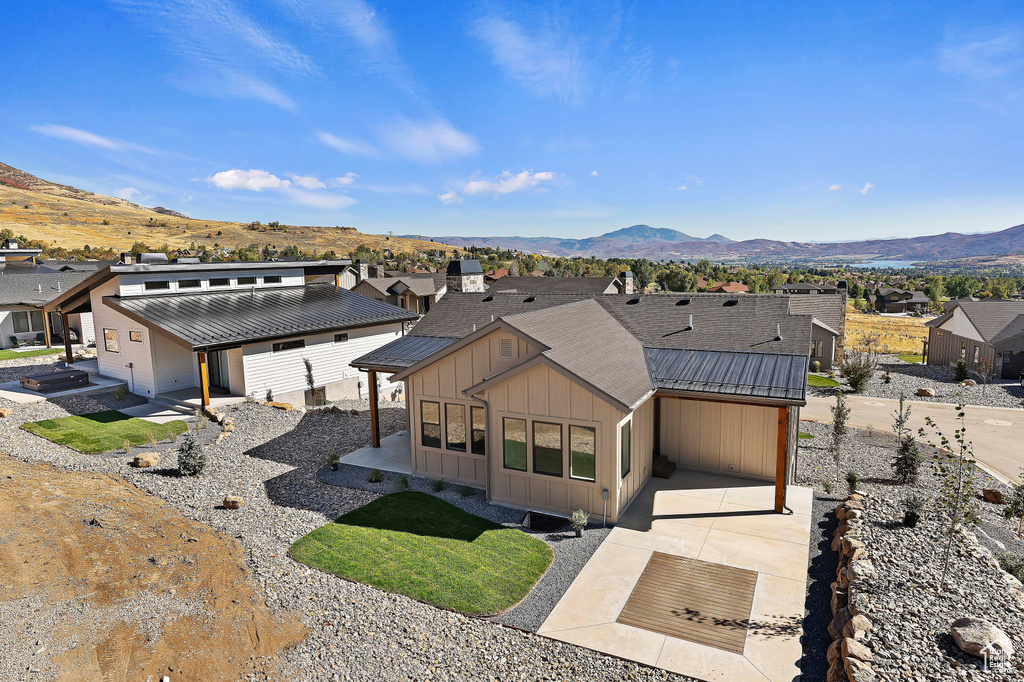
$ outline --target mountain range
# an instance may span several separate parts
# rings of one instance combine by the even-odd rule
[[[597,236],[580,239],[563,239],[552,237],[474,237],[448,236],[434,237],[435,241],[465,248],[472,246],[496,248],[561,257],[640,257],[657,260],[701,259],[751,261],[831,261],[890,260],[935,261],[975,257],[1024,253],[1024,224],[995,232],[976,234],[947,233],[926,236],[829,243],[781,241],[764,238],[736,241],[717,234],[701,239],[675,230],[644,225],[634,225]]]

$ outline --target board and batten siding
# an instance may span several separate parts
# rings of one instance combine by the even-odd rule
[[[151,350],[153,334],[147,328],[116,311],[103,303],[103,297],[117,294],[118,288],[116,279],[104,283],[91,291],[90,298],[96,337],[97,364],[100,375],[125,380],[131,391],[139,395],[152,396],[157,393],[153,356]],[[104,331],[107,327],[118,331],[119,352],[110,352],[106,350]],[[129,340],[129,331],[139,331],[142,335],[142,342],[133,342]]]
[[[270,389],[276,396],[308,389],[304,360],[309,359],[313,368],[314,383],[318,387],[359,378],[361,373],[350,365],[353,359],[377,349],[401,336],[402,326],[399,322],[337,332],[348,334],[348,341],[334,342],[335,331],[296,338],[305,338],[305,347],[274,353],[272,341],[249,344],[242,347],[242,365],[244,373],[244,390],[260,399]],[[381,390],[391,390],[392,384],[385,382]],[[232,366],[229,354],[229,373]]]
[[[492,410],[488,410],[486,456],[449,450],[445,446],[444,402],[466,405],[467,423],[470,417],[469,406],[484,406],[480,401],[468,398],[461,392],[504,368],[536,354],[540,351],[518,337],[503,330],[497,330],[409,376],[406,380],[407,399],[414,470],[417,474],[479,486],[487,486],[487,463],[484,457],[491,457],[495,447],[500,447],[500,441],[491,440],[494,428]],[[423,400],[441,403],[442,448],[423,447],[421,436],[421,411],[420,404]]]
[[[615,461],[613,466],[618,482],[617,510],[621,513],[628,506],[650,478],[653,465],[654,437],[654,415],[656,398],[651,397],[638,407],[625,419],[618,424],[615,437]],[[629,473],[623,478],[621,471],[621,427],[627,421],[631,421],[630,433],[631,437],[630,453],[631,460]]]
[[[660,453],[680,467],[764,479],[774,479],[777,459],[778,419],[778,408],[744,404],[661,397]]]

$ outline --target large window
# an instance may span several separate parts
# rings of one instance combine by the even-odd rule
[[[471,408],[471,425],[472,429],[471,440],[471,451],[473,454],[486,455],[486,412],[484,408],[475,406]]]
[[[570,478],[588,481],[595,481],[596,463],[596,432],[594,428],[574,425],[569,425],[570,447]]]
[[[562,430],[561,424],[557,424],[542,422],[533,422],[533,473],[562,477],[563,473]]]
[[[446,421],[446,447],[450,450],[466,452],[466,421],[465,406],[460,404],[446,403],[445,407]]]
[[[526,438],[526,420],[507,417],[503,419],[504,461],[505,468],[521,471],[527,471]]]
[[[118,330],[113,328],[104,328],[103,331],[105,351],[118,353],[119,351]]]
[[[438,402],[421,401],[421,444],[425,447],[441,448],[440,412],[440,406]]]
[[[11,312],[15,333],[24,333],[44,331],[44,321],[42,311],[17,311]]]
[[[622,425],[620,431],[621,447],[621,475],[623,479],[629,474],[631,467],[631,422],[627,421]]]

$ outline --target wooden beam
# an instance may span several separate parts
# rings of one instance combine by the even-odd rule
[[[200,378],[200,385],[202,396],[202,406],[207,408],[210,404],[209,382],[206,352],[201,351],[197,352]]]
[[[341,287],[340,273],[335,273],[335,286],[339,288]]]
[[[787,449],[787,437],[789,429],[788,418],[789,410],[781,406],[778,410],[777,447],[776,478],[775,485],[775,512],[784,513],[786,477]]]
[[[71,340],[68,318],[68,314],[65,312],[61,312],[64,341],[66,358],[66,364],[69,365],[73,364],[73,358]]]
[[[50,319],[48,314],[44,310],[42,314],[44,325],[44,332],[45,344],[47,348],[52,348],[52,341],[50,327]]]
[[[375,448],[380,448],[380,436],[378,406],[378,391],[375,370],[368,371],[369,395],[369,404],[371,427],[371,446]]]

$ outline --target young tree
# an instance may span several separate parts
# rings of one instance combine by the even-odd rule
[[[1018,518],[1018,525],[1017,534],[1020,538],[1024,524],[1024,482],[1012,485],[1010,492],[1007,498],[1007,505],[1003,511],[1004,516],[1008,519]],[[1022,481],[1024,481],[1024,470],[1022,470]]]
[[[896,480],[902,485],[916,484],[919,476],[920,458],[918,452],[917,443],[908,425],[911,414],[911,409],[909,405],[904,408],[905,396],[901,394],[899,400],[899,411],[893,414],[894,420],[893,429],[897,438],[897,452],[892,464]]]
[[[836,485],[839,486],[842,455],[842,449],[847,432],[847,424],[850,413],[850,409],[846,405],[845,398],[841,390],[836,389],[836,405],[830,408],[833,419],[828,448],[836,466]]]
[[[948,523],[946,548],[939,590],[944,590],[951,548],[955,532],[962,524],[975,524],[979,521],[977,497],[973,482],[974,463],[972,442],[967,440],[964,405],[958,395],[957,414],[959,428],[955,429],[952,441],[943,433],[931,417],[925,417],[926,424],[938,441],[938,446],[929,439],[928,444],[937,450],[933,455],[933,474],[941,478],[940,492],[934,501],[941,517]],[[918,430],[922,438],[927,437],[924,427]]]

